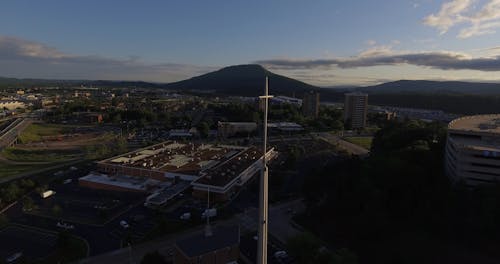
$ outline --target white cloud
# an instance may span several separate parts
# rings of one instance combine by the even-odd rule
[[[350,58],[334,58],[312,59],[274,59],[257,61],[256,63],[262,64],[271,68],[286,69],[307,69],[335,67],[345,69],[349,69],[380,66],[396,66],[407,65],[444,70],[472,70],[482,72],[496,72],[500,71],[500,56],[482,57],[473,57],[467,54],[447,51],[424,51],[420,52],[402,51],[395,51],[387,46],[383,46],[370,49]]]
[[[480,7],[480,10],[475,12],[471,9],[472,4],[476,2],[475,0],[454,0],[443,4],[440,10],[437,14],[432,14],[424,18],[424,24],[439,29],[441,34],[446,33],[450,28],[459,24],[463,24],[466,26],[461,29],[457,37],[460,38],[468,38],[488,34],[492,34],[496,32],[496,29],[500,27],[500,0],[489,0]]]
[[[141,61],[138,57],[131,57],[123,59],[111,58],[99,56],[88,56],[69,54],[64,53],[54,48],[44,44],[19,38],[0,35],[0,75],[8,77],[33,78],[76,79],[97,79],[120,80],[140,80],[162,82],[167,82],[176,81],[214,70],[215,68],[211,67],[172,63],[152,64]]]
[[[366,41],[366,45],[371,46],[373,46],[377,44],[378,43],[374,40],[370,40],[372,39]]]
[[[436,14],[432,14],[424,18],[424,24],[434,27],[439,28],[441,35],[447,32],[449,28],[460,22],[464,21],[463,13],[467,11],[471,6],[473,4],[473,0],[453,0],[442,4],[440,11]]]

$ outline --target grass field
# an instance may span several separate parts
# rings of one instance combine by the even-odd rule
[[[79,151],[71,150],[30,150],[14,148],[7,148],[2,150],[1,155],[7,159],[14,161],[31,162],[60,162],[69,160],[78,157]]]
[[[346,137],[342,139],[362,147],[366,149],[370,150],[373,138],[371,137]]]
[[[11,176],[26,172],[33,170],[39,169],[48,165],[17,165],[9,164],[2,162],[0,162],[0,178],[5,177]]]
[[[32,124],[26,128],[19,136],[19,140],[23,143],[42,141],[42,137],[47,136],[55,136],[63,134],[66,129],[66,127],[62,125],[48,124]]]

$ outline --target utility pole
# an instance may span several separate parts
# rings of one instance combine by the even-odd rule
[[[266,158],[267,148],[267,130],[268,112],[268,108],[269,98],[274,97],[268,94],[268,78],[266,75],[265,84],[265,93],[263,96],[259,96],[259,98],[264,100],[265,106],[264,110],[263,131],[263,149],[262,166],[260,182],[259,212],[259,221],[258,226],[259,230],[258,237],[258,245],[257,264],[267,264],[267,251],[268,229],[268,171]]]

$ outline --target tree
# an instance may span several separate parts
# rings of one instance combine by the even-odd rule
[[[57,204],[53,206],[52,209],[51,208],[53,214],[57,216],[61,215],[62,211],[62,208],[58,205]]]
[[[66,231],[60,231],[58,234],[57,241],[57,245],[60,249],[64,249],[68,248],[70,240],[70,234]]]
[[[157,251],[155,251],[145,254],[140,263],[141,264],[165,264],[167,263],[165,260],[164,256],[162,255]]]
[[[291,238],[287,242],[287,248],[291,254],[295,256],[299,264],[327,263],[334,263],[334,256],[327,250],[322,247],[319,241],[310,233],[304,233]]]
[[[27,195],[23,197],[22,202],[23,206],[23,210],[28,211],[30,211],[34,209],[35,208],[35,204],[33,200],[30,196]]]
[[[21,179],[20,184],[22,188],[29,189],[33,188],[35,186],[35,182],[33,180],[29,179]]]
[[[9,221],[7,217],[7,216],[2,213],[0,215],[0,229],[7,225]]]
[[[3,201],[7,202],[11,202],[17,199],[21,192],[21,190],[15,182],[14,182],[10,184],[5,188],[1,190],[2,200]]]
[[[210,128],[208,124],[209,123],[204,122],[200,122],[197,128],[202,138],[204,138],[208,137],[209,130]]]

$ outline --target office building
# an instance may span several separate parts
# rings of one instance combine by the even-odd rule
[[[468,116],[456,119],[449,123],[448,128],[448,134],[445,155],[445,170],[450,179],[455,182],[462,182],[470,186],[474,186],[486,183],[496,183],[500,182],[500,113],[493,115],[482,115]]]
[[[360,129],[366,127],[366,121],[368,105],[368,95],[363,93],[359,93],[349,93],[345,94],[344,113],[344,121],[348,128],[355,129]]]

